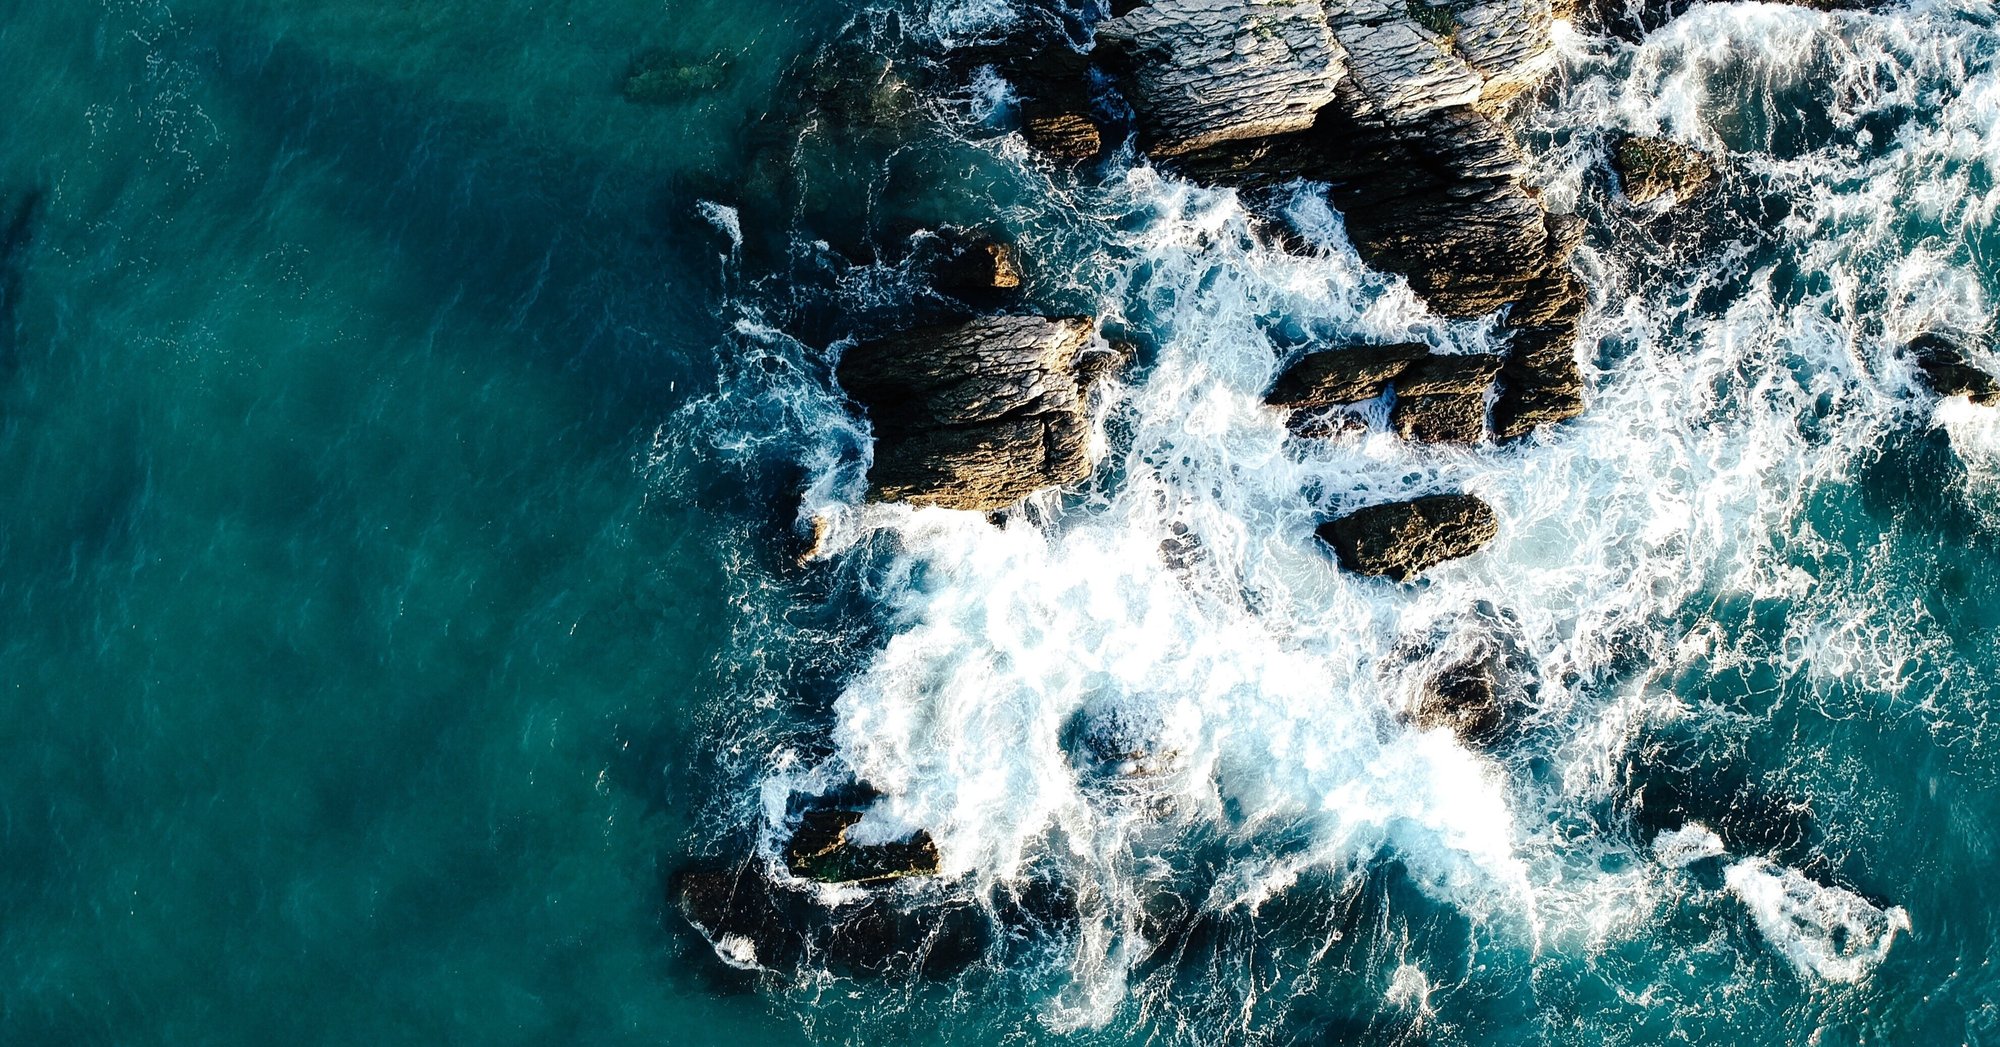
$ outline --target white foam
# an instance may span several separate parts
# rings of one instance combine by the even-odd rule
[[[1662,831],[1653,840],[1652,849],[1659,862],[1669,868],[1683,868],[1705,859],[1722,856],[1725,852],[1723,842],[1714,831],[1699,823],[1690,823],[1680,828]]]
[[[1831,982],[1850,983],[1862,981],[1886,958],[1897,932],[1910,930],[1910,919],[1900,906],[1882,910],[1850,890],[1818,884],[1795,870],[1779,866],[1762,859],[1749,859],[1729,865],[1724,874],[1728,889],[1746,904],[1762,937],[1801,974]]]

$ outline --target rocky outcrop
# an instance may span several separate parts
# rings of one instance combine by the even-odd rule
[[[1944,397],[1964,395],[1973,403],[1984,406],[2000,405],[2000,382],[1992,375],[1968,363],[1960,348],[1944,336],[1934,333],[1925,333],[1912,340],[1906,347],[1937,396]]]
[[[1093,321],[1082,317],[993,316],[953,325],[922,328],[850,348],[837,367],[838,382],[866,410],[876,432],[875,460],[869,475],[873,499],[982,511],[998,510],[1044,488],[1080,481],[1090,473],[1086,396],[1091,380],[1103,371],[1087,356]]]
[[[1412,363],[1431,354],[1429,347],[1421,343],[1400,343],[1384,345],[1357,345],[1311,352],[1281,374],[1265,399],[1270,405],[1291,408],[1317,408],[1354,403],[1384,395],[1390,382],[1409,368]]]
[[[1368,507],[1322,525],[1315,533],[1333,548],[1341,565],[1350,571],[1404,581],[1435,565],[1468,555],[1480,549],[1497,534],[1497,521],[1490,507],[1474,495],[1443,494]]]
[[[793,875],[826,883],[869,885],[908,877],[936,875],[940,857],[929,834],[920,830],[906,840],[860,845],[847,840],[847,832],[862,819],[864,812],[833,807],[814,807],[803,812],[785,851],[786,866]]]
[[[1642,206],[1667,197],[1676,206],[1687,201],[1714,179],[1716,170],[1712,160],[1705,152],[1669,139],[1625,134],[1618,139],[1612,148],[1612,158],[1624,195],[1631,203]]]
[[[1318,110],[1333,101],[1335,88],[1346,72],[1345,55],[1335,43],[1324,6],[1317,0],[1159,0],[1097,26],[1097,39],[1124,57],[1135,88],[1128,97],[1138,116],[1142,146],[1157,156],[1179,155],[1225,142],[1302,130],[1312,125]]]
[[[1326,182],[1355,247],[1372,266],[1405,275],[1434,311],[1452,318],[1476,317],[1504,309],[1516,344],[1502,376],[1495,433],[1505,440],[1582,411],[1582,380],[1572,355],[1585,299],[1567,263],[1581,232],[1575,219],[1549,215],[1526,181],[1527,163],[1498,114],[1508,101],[1539,80],[1551,65],[1551,28],[1559,11],[1547,0],[1353,0],[1326,8],[1323,21],[1330,44],[1321,49],[1321,14],[1293,5],[1234,0],[1166,0],[1102,24],[1098,36],[1119,54],[1145,146],[1159,162],[1194,180],[1257,189],[1301,179]],[[1405,415],[1410,429],[1463,439],[1472,429],[1469,403],[1414,404]],[[1301,100],[1318,107],[1302,115]]]

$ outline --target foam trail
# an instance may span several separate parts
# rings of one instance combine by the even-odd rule
[[[1731,864],[1725,872],[1726,887],[1747,905],[1762,936],[1802,974],[1838,984],[1862,981],[1885,959],[1898,931],[1909,931],[1910,919],[1901,907],[1878,908],[1853,892],[1816,883],[1795,870],[1780,867],[1762,859],[1750,859]]]

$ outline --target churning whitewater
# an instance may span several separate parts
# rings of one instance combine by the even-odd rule
[[[982,947],[988,977],[1008,967],[1047,993],[1040,1020],[1059,1031],[1101,1028],[1135,1000],[1175,1040],[1267,1036],[1253,1016],[1318,990],[1300,970],[1341,942],[1380,975],[1381,1006],[1423,1028],[1437,985],[1474,985],[1491,969],[1550,973],[1673,929],[1667,964],[1727,951],[1740,979],[1776,961],[1813,994],[1864,983],[1925,921],[1841,876],[1839,853],[1888,831],[1889,805],[1857,795],[1815,844],[1786,823],[1809,805],[1783,791],[1838,754],[1798,751],[1762,785],[1701,798],[1698,767],[1667,783],[1645,765],[1691,759],[1677,741],[1768,717],[1772,703],[1705,696],[1690,680],[1738,677],[1843,718],[1924,716],[1903,695],[1920,662],[1942,658],[1949,639],[1882,548],[1850,549],[1823,510],[1916,435],[1941,432],[1962,468],[1969,510],[1992,521],[2000,432],[1987,409],[1929,395],[1902,346],[1927,330],[1981,335],[1990,307],[1982,244],[1993,234],[2000,149],[2000,43],[1986,6],[1923,3],[1871,14],[1739,3],[1700,5],[1634,43],[1562,29],[1555,78],[1520,124],[1544,204],[1589,222],[1577,263],[1591,294],[1580,359],[1589,389],[1584,416],[1511,445],[1431,446],[1398,439],[1378,402],[1332,439],[1299,440],[1263,398],[1282,369],[1312,342],[1423,342],[1439,353],[1495,352],[1507,336],[1493,321],[1438,318],[1402,279],[1368,269],[1319,185],[1297,184],[1287,214],[1309,246],[1279,244],[1233,191],[1198,187],[1144,163],[1082,188],[1005,133],[1010,88],[991,70],[933,105],[955,141],[1013,169],[1030,190],[1006,215],[1027,257],[1064,260],[1043,278],[1081,298],[1104,334],[1147,346],[1142,365],[1106,381],[1093,404],[1091,479],[993,515],[867,501],[870,433],[824,376],[846,344],[808,345],[791,335],[770,283],[741,273],[743,235],[729,209],[709,204],[740,313],[724,393],[691,406],[662,436],[723,460],[788,453],[808,470],[801,525],[819,536],[805,567],[864,581],[876,638],[844,663],[823,652],[844,638],[782,609],[767,578],[741,577],[739,642],[784,658],[840,662],[837,694],[818,729],[786,723],[781,671],[741,680],[740,704],[711,738],[743,772],[714,823],[757,826],[757,849],[781,876],[791,800],[861,780],[880,793],[847,837],[859,845],[930,834],[940,875],[883,887],[914,905],[951,895],[996,912],[1027,883],[1059,882],[1076,918],[1026,953],[994,940]],[[1498,515],[1498,538],[1408,586],[1342,571],[1312,535],[1319,522],[1365,505],[1443,491],[1476,493]],[[1501,652],[1523,713],[1485,749],[1413,720],[1426,680],[1471,652]],[[1718,187],[1681,210],[1627,203],[1602,158],[1615,132],[1668,136],[1722,157]],[[1387,869],[1446,914],[1427,923],[1451,944],[1422,947],[1352,913]],[[842,276],[836,294],[885,306],[909,281],[887,261]],[[1290,896],[1308,911],[1268,920],[1301,951],[1266,957],[1283,975],[1258,975],[1259,914]],[[999,14],[940,7],[926,31],[969,34]],[[755,946],[739,937],[715,943],[730,964],[759,967]],[[817,885],[836,914],[868,891]],[[1252,928],[1190,944],[1189,926]]]

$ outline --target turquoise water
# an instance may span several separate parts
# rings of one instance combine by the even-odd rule
[[[1299,451],[1255,405],[1284,345],[1310,332],[1479,344],[1487,327],[1443,323],[1348,251],[1335,216],[1298,204],[1321,254],[1288,258],[1260,245],[1236,200],[1114,165],[1100,181],[1038,166],[1009,134],[1006,106],[918,54],[1007,17],[970,3],[860,12],[839,3],[26,1],[0,23],[0,218],[13,218],[0,295],[0,1040],[9,1043],[2000,1043],[1995,638],[2000,632],[2000,422],[1920,393],[1894,346],[1934,323],[1982,330],[2000,285],[1991,264],[1999,40],[1983,4],[1837,17],[1752,5],[1705,8],[1636,50],[1579,40],[1525,123],[1548,199],[1591,219],[1592,413],[1526,447],[1436,454],[1370,442]],[[911,227],[1001,224],[1022,244],[1032,302],[1095,312],[1143,351],[1104,409],[1100,475],[1004,524],[857,505],[868,444],[828,377],[842,339],[940,310],[895,262]],[[816,959],[795,970],[735,970],[668,906],[667,878],[693,859],[769,852],[773,806],[851,771],[894,788],[889,816],[934,831],[952,882],[899,886],[898,904],[968,903],[994,927],[964,971],[868,976]],[[1543,671],[1537,710],[1519,742],[1489,759],[1385,727],[1383,658],[1481,601],[1506,609]],[[1492,551],[1409,592],[1333,575],[1303,536],[1349,500],[1449,483],[1479,490],[1504,520]],[[1734,155],[1724,189],[1676,218],[1619,207],[1594,159],[1610,127],[1673,131]],[[1144,802],[1078,782],[1056,728],[1104,705],[1161,721],[1184,763]],[[1817,924],[1788,939],[1751,898],[1786,872],[1908,918],[1843,979],[1787,953],[1786,942],[1848,944]],[[635,103],[619,87],[636,58],[713,71],[676,97]],[[1714,829],[1726,854],[1677,868],[1653,843],[1694,821]],[[1208,558],[1183,578],[1156,557],[1169,522],[1201,536]],[[801,514],[832,520],[833,557],[799,566]],[[842,90],[887,54],[908,96]]]

